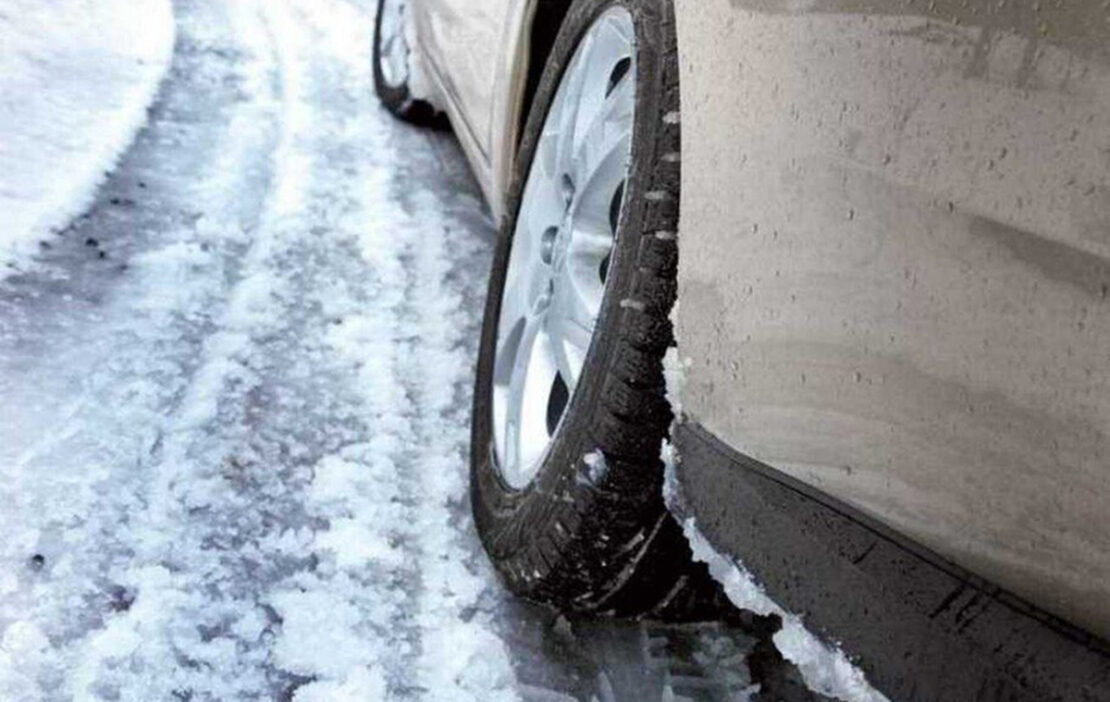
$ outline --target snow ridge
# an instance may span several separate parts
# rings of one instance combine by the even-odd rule
[[[4,216],[0,231],[0,277],[28,266],[41,241],[86,209],[103,179],[146,121],[147,110],[170,63],[175,39],[175,26],[170,0],[52,0],[7,0],[0,15],[0,135],[0,211]]]

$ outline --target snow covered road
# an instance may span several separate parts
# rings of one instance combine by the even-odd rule
[[[149,123],[86,213],[48,243],[32,268],[0,282],[0,680],[0,700],[542,700],[747,699],[746,637],[719,625],[687,627],[567,622],[505,596],[485,560],[467,513],[465,460],[471,375],[493,230],[456,144],[449,134],[416,130],[391,120],[373,97],[369,57],[371,24],[369,8],[348,0],[183,0],[176,5],[178,46]]]
[[[172,57],[175,24],[170,0],[4,0],[0,5],[0,169],[0,208],[4,221],[0,233],[0,277],[23,269],[44,235],[64,226],[90,204],[100,183],[145,122],[147,110]]]

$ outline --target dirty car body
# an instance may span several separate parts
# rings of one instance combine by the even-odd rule
[[[909,699],[941,698],[959,687],[963,655],[999,669],[1049,670],[1063,656],[1074,658],[1073,687],[1061,681],[1061,698],[1098,698],[1093,675],[1107,685],[1105,640],[1110,634],[1110,6],[1103,2],[957,2],[953,0],[676,0],[682,107],[682,181],[676,337],[686,379],[676,433],[685,506],[717,547],[747,564],[771,595],[853,653],[881,688]],[[503,216],[523,121],[566,2],[539,0],[411,0],[413,55],[427,79],[424,96],[448,113],[495,215]],[[951,665],[951,688],[907,682],[906,671]]]

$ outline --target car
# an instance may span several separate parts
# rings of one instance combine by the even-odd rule
[[[1110,101],[1110,6],[1102,0],[827,0],[379,0],[374,46],[374,84],[385,108],[415,123],[447,114],[500,228],[494,259],[475,387],[471,466],[474,521],[490,558],[511,591],[570,612],[635,616],[656,614],[688,585],[689,526],[747,569],[773,599],[850,655],[876,687],[895,700],[1110,699]],[[673,444],[675,480],[682,520],[665,505],[663,444]]]

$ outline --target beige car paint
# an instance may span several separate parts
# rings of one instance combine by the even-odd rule
[[[509,0],[483,0],[479,2],[460,2],[456,0],[425,0],[420,5],[420,11],[425,20],[421,34],[425,47],[430,50],[438,66],[447,91],[457,104],[486,161],[490,147],[490,121],[495,76],[501,44],[501,35]]]
[[[495,219],[499,220],[504,214],[505,199],[513,177],[516,148],[525,108],[523,104],[527,76],[530,31],[538,0],[484,0],[476,4],[469,0],[420,0],[411,6],[418,58],[430,67],[435,90],[433,101],[444,108],[453,125]]]
[[[684,159],[678,328],[681,354],[692,361],[683,404],[689,415],[738,449],[854,505],[952,560],[1087,629],[1110,636],[1110,101],[1110,4],[1097,0],[676,0],[682,71]],[[496,217],[501,217],[514,165],[535,0],[496,0],[497,12],[481,12],[485,26],[465,29],[474,41],[497,42],[489,51],[450,49],[442,18],[472,11],[471,0],[427,0],[447,15],[416,12],[422,53],[428,55],[441,96]]]
[[[967,568],[1099,635],[1110,636],[1110,9],[1104,0],[971,0],[676,0],[682,75],[683,162],[678,330],[681,355],[692,360],[682,404],[689,416],[740,450],[859,508]]]
[[[464,93],[459,90],[460,80],[448,66],[454,66],[452,55],[460,52],[460,48],[449,45],[457,38],[449,30],[449,25],[443,18],[445,5],[453,5],[447,0],[424,0],[409,4],[410,28],[415,39],[412,44],[417,61],[425,69],[433,94],[416,96],[430,102],[447,114],[485,198],[491,203],[502,197],[495,189],[489,154],[489,142],[475,124],[482,124],[486,119],[486,111],[476,98],[464,99]],[[472,72],[482,68],[473,66],[473,55],[465,57],[463,64]],[[459,11],[457,7],[448,13],[448,17]],[[494,66],[491,54],[488,69]]]
[[[505,199],[512,184],[515,169],[516,151],[528,107],[524,103],[529,66],[531,29],[536,15],[537,0],[509,0],[508,11],[502,31],[501,58],[497,71],[496,88],[493,98],[491,125],[491,175],[493,196],[490,200],[490,207],[497,221],[504,215]]]

